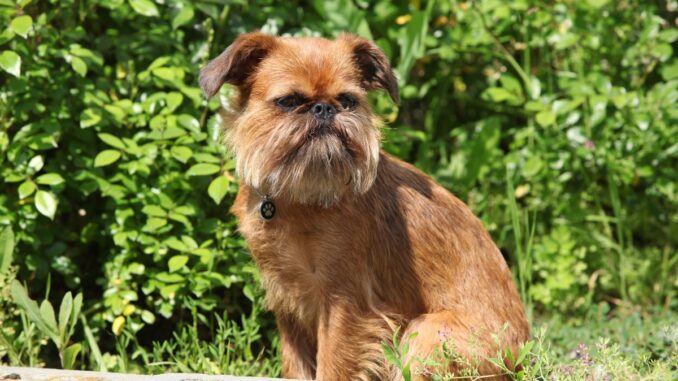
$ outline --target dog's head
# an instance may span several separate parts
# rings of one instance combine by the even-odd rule
[[[213,96],[225,82],[234,85],[239,89],[239,97],[234,108],[227,140],[235,154],[238,172],[245,183],[274,198],[283,198],[291,202],[330,206],[349,193],[360,194],[366,192],[374,182],[379,158],[379,122],[372,112],[366,96],[367,91],[379,88],[385,89],[394,101],[398,101],[397,81],[386,57],[373,42],[351,35],[344,35],[333,41],[319,38],[287,38],[270,36],[260,33],[240,35],[224,52],[206,66],[200,73],[200,84],[207,97]]]

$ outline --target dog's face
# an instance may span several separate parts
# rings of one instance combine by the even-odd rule
[[[372,42],[353,36],[344,35],[333,41],[317,38],[284,38],[254,33],[241,36],[218,57],[211,62],[201,71],[200,80],[201,87],[208,97],[213,96],[225,82],[239,87],[239,98],[233,112],[227,140],[235,154],[238,172],[242,180],[263,194],[297,203],[331,206],[347,194],[360,194],[366,192],[374,182],[379,158],[379,121],[373,114],[367,100],[366,92],[376,88],[386,89],[393,100],[398,101],[397,81],[385,56]]]

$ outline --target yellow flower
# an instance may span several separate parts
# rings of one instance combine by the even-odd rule
[[[460,92],[465,92],[467,88],[467,87],[464,81],[460,78],[457,77],[453,80],[455,91]]]
[[[449,22],[449,18],[441,15],[442,16],[439,16],[435,19],[434,24],[435,26],[440,27],[447,25]]]
[[[529,185],[519,185],[515,190],[515,197],[519,199],[526,195],[528,193],[529,193],[530,188]]]
[[[405,15],[402,15],[398,17],[397,17],[395,21],[397,25],[403,25],[407,23],[411,20],[412,16],[409,14]]]
[[[130,304],[130,305],[125,306],[125,307],[123,310],[123,315],[125,316],[129,316],[134,313],[136,309],[135,306]]]
[[[114,319],[114,320],[112,324],[112,330],[115,335],[118,336],[121,334],[124,327],[126,321],[124,317],[123,316],[119,316]]]

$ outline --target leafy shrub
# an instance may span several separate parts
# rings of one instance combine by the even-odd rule
[[[152,341],[178,340],[173,334],[192,323],[204,341],[215,337],[213,316],[247,316],[260,327],[262,338],[250,349],[256,354],[275,343],[272,317],[251,312],[261,309],[257,273],[229,210],[237,189],[232,162],[220,142],[218,107],[232,89],[224,88],[219,99],[206,103],[197,86],[197,71],[240,33],[257,29],[276,34],[334,36],[346,30],[374,39],[390,57],[400,78],[403,103],[397,108],[381,93],[371,97],[378,113],[387,121],[384,149],[419,166],[466,201],[483,220],[525,286],[523,296],[539,312],[582,315],[592,302],[676,308],[677,227],[676,188],[678,62],[672,52],[678,33],[671,25],[678,4],[673,0],[663,2],[587,0],[583,1],[490,0],[435,2],[347,1],[274,2],[154,0],[0,1],[0,222],[15,229],[17,244],[13,263],[32,294],[48,296],[56,304],[67,291],[83,292],[86,321],[113,369],[128,369],[150,351]],[[34,364],[38,351],[48,366],[59,364],[20,312],[0,313],[9,329],[0,331],[33,349],[30,356],[12,358],[0,344],[0,361]],[[83,356],[97,367],[86,345]]]

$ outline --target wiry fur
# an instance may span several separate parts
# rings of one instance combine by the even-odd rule
[[[316,136],[324,126],[305,115],[285,115],[272,123],[267,116],[261,117],[261,108],[252,105],[234,120],[228,139],[236,158],[238,173],[246,184],[275,199],[282,198],[298,203],[330,206],[339,201],[347,191],[353,194],[361,194],[369,189],[375,179],[379,152],[379,132],[375,117],[367,111],[349,112],[337,115],[332,136]],[[368,131],[364,126],[371,126]]]
[[[515,350],[527,337],[528,329],[522,306],[506,263],[484,228],[468,207],[416,168],[379,151],[379,123],[368,105],[365,91],[382,87],[397,101],[397,84],[387,60],[373,43],[353,36],[344,36],[334,41],[311,38],[276,38],[257,33],[242,36],[201,73],[201,84],[209,96],[225,81],[238,86],[240,96],[231,118],[228,141],[236,156],[241,185],[233,210],[262,274],[268,306],[275,312],[280,333],[285,377],[331,381],[354,380],[399,380],[402,376],[386,362],[379,344],[389,339],[396,325],[405,328],[404,338],[415,331],[420,334],[413,340],[408,357],[416,363],[418,357],[430,354],[441,344],[440,331],[465,355],[493,356],[499,347]],[[349,92],[357,96],[357,107],[340,111],[331,121],[318,121],[302,107],[290,112],[276,106],[275,99],[291,92],[303,92],[310,102],[336,103],[338,94]],[[278,210],[271,221],[261,220],[258,209],[263,193],[273,198]],[[497,370],[486,361],[479,368],[486,376]],[[499,345],[488,338],[499,331]],[[485,332],[479,341],[475,333]]]

